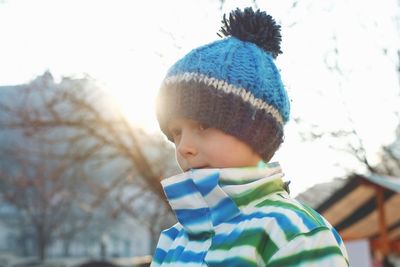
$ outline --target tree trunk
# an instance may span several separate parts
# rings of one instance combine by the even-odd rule
[[[43,225],[38,225],[37,228],[37,242],[38,256],[40,260],[40,261],[44,261],[46,258],[47,240],[45,230]]]
[[[104,241],[102,240],[100,243],[100,258],[104,260],[105,258],[106,260],[107,254],[107,247]]]
[[[70,255],[70,244],[72,242],[68,239],[64,239],[63,242],[63,256],[65,257],[69,257]]]

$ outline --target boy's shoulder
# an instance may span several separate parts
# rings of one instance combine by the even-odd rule
[[[255,205],[250,212],[254,214],[259,214],[260,221],[259,222],[269,239],[275,246],[271,266],[287,266],[286,262],[290,259],[306,260],[306,254],[304,251],[312,252],[314,256],[322,258],[317,260],[322,266],[325,259],[331,266],[348,266],[347,253],[343,241],[338,233],[326,219],[316,211],[310,207],[290,197],[287,193],[282,191],[274,193],[268,196]]]
[[[288,193],[284,191],[280,191],[269,195],[251,207],[247,208],[247,213],[257,217],[263,221],[264,227],[267,232],[275,233],[279,231],[283,232],[287,240],[299,234],[311,232],[317,229],[325,229],[330,231],[334,231],[334,229],[326,219],[316,211],[310,207],[290,197]]]

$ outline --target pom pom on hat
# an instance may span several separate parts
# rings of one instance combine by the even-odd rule
[[[224,36],[232,36],[244,41],[250,42],[256,44],[267,52],[270,52],[275,59],[281,53],[280,46],[281,40],[280,27],[271,16],[259,10],[254,12],[252,8],[245,8],[244,11],[237,9],[229,14],[229,20],[226,19],[226,15],[224,14],[222,22],[224,25],[220,31]],[[221,38],[221,35],[217,33]]]

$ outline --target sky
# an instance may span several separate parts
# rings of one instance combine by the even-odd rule
[[[298,132],[309,129],[307,125],[316,125],[324,131],[354,128],[363,138],[373,158],[380,145],[393,140],[394,128],[398,122],[393,113],[400,104],[399,78],[396,73],[397,52],[400,42],[400,8],[396,0],[370,1],[352,0],[305,0],[299,1],[271,0],[267,1],[256,1],[257,7],[270,13],[282,27],[282,49],[284,53],[278,57],[276,62],[292,102],[292,117],[301,119],[303,123],[296,123],[294,119],[287,124],[285,142],[274,159],[281,161],[287,179],[292,181],[292,191],[294,195],[317,183],[324,182],[343,174],[343,168],[355,166],[347,155],[330,150],[327,141],[302,142]],[[222,6],[219,0],[180,0],[158,1],[101,0],[0,0],[0,86],[25,83],[49,70],[57,80],[64,76],[91,75],[113,97],[129,120],[151,132],[158,132],[154,111],[154,100],[157,90],[168,67],[193,48],[218,39],[216,32],[220,29],[222,15],[237,7],[254,6],[252,1],[226,1]]]

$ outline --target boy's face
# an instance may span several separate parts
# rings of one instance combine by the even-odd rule
[[[176,157],[179,165],[184,172],[192,168],[223,168],[238,167],[255,166],[262,158],[252,150],[247,144],[232,136],[227,134],[215,128],[208,128],[196,121],[182,118],[170,120],[168,127],[173,139],[176,149]]]

